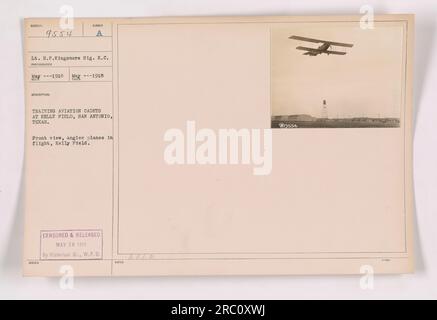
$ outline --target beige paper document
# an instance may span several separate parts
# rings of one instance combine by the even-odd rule
[[[24,19],[24,44],[26,116],[24,276],[58,276],[69,270],[78,276],[183,275],[251,275],[401,273],[413,272],[412,215],[412,86],[414,34],[414,17],[410,15],[384,15],[366,20],[359,16],[232,17]]]

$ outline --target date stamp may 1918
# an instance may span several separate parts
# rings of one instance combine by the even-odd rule
[[[100,260],[103,256],[103,231],[94,229],[82,229],[78,230],[42,230],[40,233],[41,248],[40,257],[41,260]]]

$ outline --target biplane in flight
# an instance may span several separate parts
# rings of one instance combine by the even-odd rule
[[[353,44],[344,43],[321,40],[293,35],[288,38],[291,39],[315,43],[322,43],[318,48],[313,48],[309,47],[301,46],[296,47],[297,50],[301,50],[306,51],[303,55],[316,56],[320,54],[324,54],[331,55],[329,54],[340,55],[344,55],[347,53],[340,51],[330,50],[332,46],[349,47],[353,47]]]

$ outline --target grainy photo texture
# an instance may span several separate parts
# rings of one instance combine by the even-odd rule
[[[271,32],[271,128],[361,128],[400,127],[401,119],[401,107],[404,102],[405,66],[405,24],[401,22],[376,22],[373,29],[361,29],[359,23],[349,22],[332,22],[328,23],[306,23],[274,27]]]

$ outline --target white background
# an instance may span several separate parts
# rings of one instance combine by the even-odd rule
[[[0,260],[0,298],[133,298],[156,299],[273,299],[342,298],[358,299],[387,298],[437,298],[437,49],[437,4],[435,0],[371,0],[367,1],[349,0],[302,0],[298,1],[282,0],[164,0],[132,1],[112,0],[96,1],[82,0],[58,1],[2,0],[0,4]],[[414,102],[415,115],[414,148],[414,157],[416,269],[416,273],[411,275],[375,276],[374,290],[361,290],[359,276],[216,277],[96,278],[75,278],[74,290],[61,290],[58,278],[22,278],[21,273],[21,259],[23,228],[22,181],[24,130],[24,113],[22,23],[23,17],[56,17],[60,15],[59,8],[64,5],[73,5],[75,17],[171,16],[178,15],[310,15],[333,14],[359,14],[360,7],[366,4],[372,5],[377,13],[416,13],[416,40]]]

